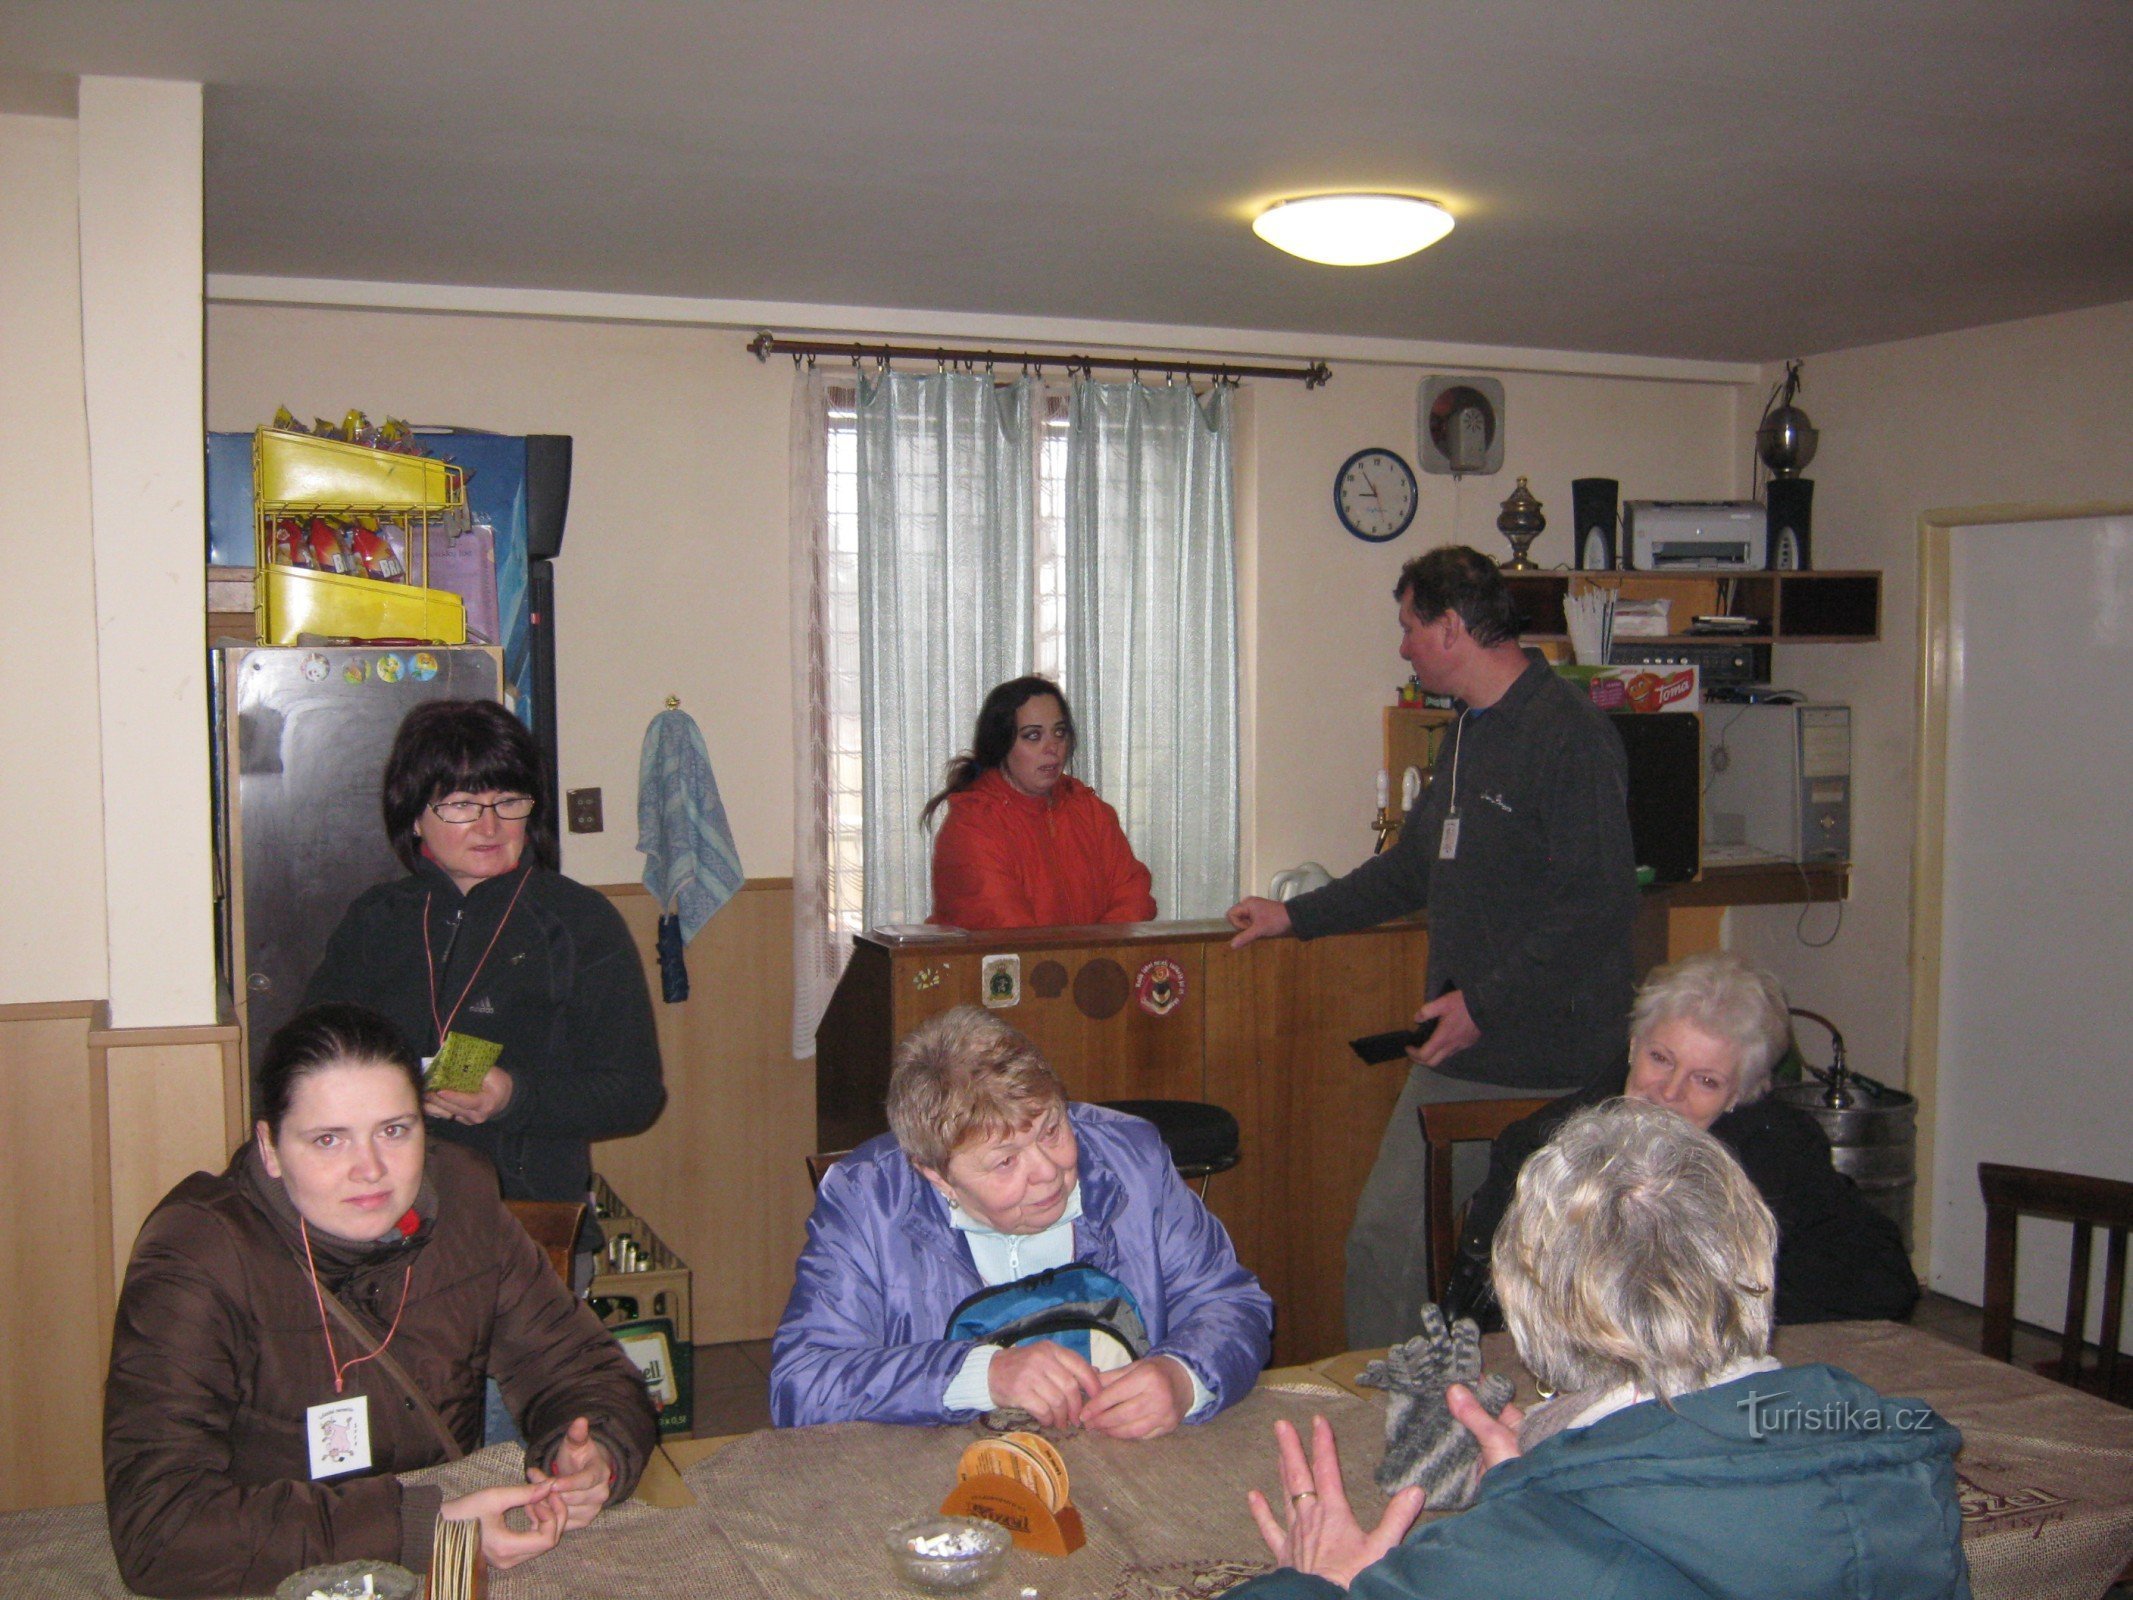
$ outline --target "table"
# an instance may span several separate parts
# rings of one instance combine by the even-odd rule
[[[533,1564],[491,1576],[492,1600],[603,1600],[650,1595],[755,1600],[906,1600],[876,1543],[883,1529],[938,1504],[972,1428],[919,1429],[849,1424],[749,1434],[685,1471],[695,1505],[663,1512],[635,1502],[612,1510]],[[2133,1555],[2133,1413],[1899,1324],[1863,1323],[1783,1329],[1777,1351],[1786,1361],[1840,1364],[1887,1393],[1925,1398],[1965,1431],[1961,1475],[1966,1549],[1978,1600],[2094,1600]],[[1244,1490],[1276,1486],[1271,1423],[1325,1414],[1335,1424],[1351,1494],[1366,1522],[1383,1506],[1370,1478],[1382,1441],[1382,1398],[1348,1386],[1368,1355],[1352,1354],[1270,1374],[1247,1400],[1212,1422],[1148,1446],[1077,1437],[1063,1444],[1090,1543],[1064,1562],[1016,1552],[982,1598],[1008,1600],[1030,1584],[1048,1600],[1204,1600],[1268,1564],[1244,1505]],[[0,1516],[0,1594],[14,1597],[122,1597],[99,1505]],[[505,1446],[409,1477],[457,1492],[516,1476],[517,1447]],[[1533,1392],[1501,1334],[1484,1342],[1488,1366],[1519,1376],[1521,1401]]]

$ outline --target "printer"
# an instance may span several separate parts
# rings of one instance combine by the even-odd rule
[[[1627,501],[1623,508],[1623,542],[1632,568],[1645,571],[1747,570],[1766,566],[1767,518],[1765,507],[1757,501],[1643,501]]]

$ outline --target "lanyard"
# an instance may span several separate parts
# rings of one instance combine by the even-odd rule
[[[334,1378],[334,1390],[337,1395],[343,1392],[345,1373],[361,1363],[382,1355],[396,1333],[406,1305],[411,1284],[412,1266],[411,1261],[404,1271],[402,1296],[392,1322],[383,1340],[371,1351],[344,1364],[338,1361],[325,1308],[323,1291],[318,1280],[306,1223],[300,1218],[300,1232],[304,1242],[307,1267],[313,1286],[330,1365]]]
[[[430,1004],[437,1048],[441,1050],[451,1024],[477,981],[500,937],[532,872],[530,866],[524,874],[482,955],[450,1011],[440,1019],[438,1011],[437,971],[431,945],[429,920],[434,891],[426,892],[422,922]],[[451,952],[447,945],[447,962]]]
[[[1455,724],[1454,755],[1447,809],[1447,817],[1454,817],[1458,815],[1457,787],[1460,758],[1463,740],[1463,728],[1469,712],[1463,710]]]

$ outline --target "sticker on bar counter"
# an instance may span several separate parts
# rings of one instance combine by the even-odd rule
[[[1134,982],[1134,995],[1142,1009],[1155,1016],[1165,1016],[1175,1009],[1184,996],[1186,981],[1184,970],[1176,963],[1166,958],[1157,958],[1147,962],[1139,969]]]
[[[1018,954],[997,954],[984,957],[981,964],[983,1005],[993,1009],[1011,1008],[1019,1004],[1021,997],[1021,962]]]

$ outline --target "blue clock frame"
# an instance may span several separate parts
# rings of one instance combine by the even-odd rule
[[[1372,543],[1389,542],[1404,533],[1412,524],[1419,508],[1419,485],[1415,472],[1397,451],[1388,447],[1366,447],[1355,452],[1344,461],[1336,473],[1332,489],[1333,510],[1342,527],[1355,538]],[[1408,498],[1405,514],[1390,531],[1370,532],[1356,525],[1343,501],[1342,490],[1352,469],[1365,460],[1380,459],[1390,462],[1406,485]]]

